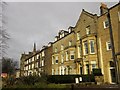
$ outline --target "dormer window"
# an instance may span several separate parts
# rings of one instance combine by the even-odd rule
[[[64,37],[64,31],[62,34],[62,37]]]
[[[60,38],[62,38],[62,35],[60,33]]]
[[[68,31],[70,34],[72,31],[73,27],[71,26],[69,26]]]
[[[87,26],[86,29],[86,34],[89,35],[90,33],[90,26]]]
[[[51,43],[52,42],[48,43],[48,47],[49,47],[53,44]]]
[[[55,41],[57,41],[57,35],[55,38]]]
[[[68,32],[71,33],[71,28],[70,29],[69,27]]]

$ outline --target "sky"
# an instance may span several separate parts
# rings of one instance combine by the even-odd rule
[[[15,60],[20,61],[21,54],[25,52],[26,53],[33,50],[33,43],[36,43],[37,47],[37,51],[41,49],[43,45],[47,45],[49,42],[53,42],[54,41],[54,37],[58,34],[59,30],[67,30],[69,26],[75,26],[78,19],[82,10],[83,9],[94,14],[97,13],[99,16],[100,9],[99,11],[100,3],[101,2],[84,2],[86,3],[80,2],[57,2],[34,2],[7,2],[7,4],[3,11],[5,18],[4,18],[7,23],[6,22],[5,26],[7,30],[6,32],[10,35],[10,39],[7,41],[9,48],[5,51],[7,52],[6,56],[14,59]],[[110,7],[116,4],[116,2],[111,2],[113,3],[107,2],[108,7]]]

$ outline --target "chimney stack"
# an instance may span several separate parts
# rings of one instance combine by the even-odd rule
[[[101,15],[107,13],[108,12],[108,8],[106,4],[102,3],[101,4],[100,9],[100,13]]]

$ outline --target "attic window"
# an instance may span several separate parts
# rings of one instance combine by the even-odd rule
[[[57,37],[55,37],[55,41],[57,41]]]
[[[72,30],[71,29],[70,27],[68,30],[68,31],[70,34]]]

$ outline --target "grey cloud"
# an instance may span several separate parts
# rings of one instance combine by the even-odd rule
[[[5,12],[7,19],[6,19],[8,23],[7,22],[7,26],[8,30],[7,30],[11,37],[11,39],[9,42],[9,47],[10,47],[7,52],[8,52],[8,56],[15,58],[18,60],[20,59],[20,55],[25,51],[26,52],[28,52],[32,50],[33,44],[35,41],[37,44],[37,48],[39,49],[44,45],[48,45],[46,44],[50,41],[54,41],[54,36],[56,36],[59,30],[62,29],[67,29],[70,25],[74,27],[78,19],[83,8],[93,13],[99,13],[99,9],[100,3],[96,2],[92,3],[80,3],[82,2],[76,3],[43,3],[39,2],[39,3],[30,2],[24,3],[26,2],[21,3],[15,2],[9,2]],[[114,3],[106,3],[110,6],[116,4]]]

